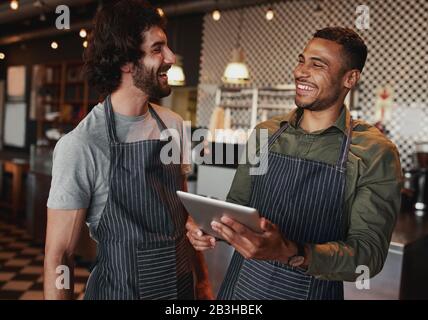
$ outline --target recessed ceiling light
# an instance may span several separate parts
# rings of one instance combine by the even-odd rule
[[[11,0],[10,3],[10,8],[13,10],[18,10],[19,6],[19,4],[18,0]]]
[[[54,41],[52,42],[51,43],[51,48],[53,49],[57,49],[58,47],[58,43]]]
[[[163,17],[165,14],[163,10],[161,9],[163,8],[158,8],[156,9],[159,15],[159,16]]]
[[[0,52],[0,60],[6,59],[5,58],[5,54],[2,52]]]
[[[270,21],[274,18],[274,11],[272,9],[268,9],[266,13],[266,18],[269,22]]]
[[[215,10],[212,12],[212,16],[213,20],[217,21],[220,20],[221,16],[221,14],[219,10]]]
[[[82,28],[79,33],[79,34],[81,38],[85,38],[87,35],[87,31],[83,28]]]

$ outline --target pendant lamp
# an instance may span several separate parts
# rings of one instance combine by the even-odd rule
[[[248,83],[250,79],[247,65],[245,63],[245,54],[243,49],[240,45],[240,41],[241,31],[243,20],[243,9],[241,9],[236,45],[232,51],[231,60],[227,65],[224,72],[222,79],[223,83],[236,84],[244,84]]]

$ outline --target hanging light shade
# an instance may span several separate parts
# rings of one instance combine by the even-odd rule
[[[233,84],[246,84],[249,80],[249,72],[247,66],[244,61],[245,57],[243,49],[239,47],[235,47],[232,52],[232,58],[226,67],[222,78],[223,82]]]
[[[177,55],[176,58],[176,64],[173,64],[167,73],[168,79],[168,84],[172,86],[184,86],[185,84],[185,77],[184,72],[182,66],[182,61],[181,57]]]

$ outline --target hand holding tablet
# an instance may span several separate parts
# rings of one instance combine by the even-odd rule
[[[260,217],[258,211],[254,208],[244,206],[205,197],[181,191],[177,191],[177,194],[186,209],[191,216],[198,227],[206,233],[217,238],[223,239],[219,234],[212,229],[211,224],[212,221],[220,221],[221,217],[225,215],[246,226],[256,232],[262,232],[260,225]]]

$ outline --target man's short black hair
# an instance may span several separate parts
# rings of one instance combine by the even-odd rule
[[[362,71],[364,67],[367,56],[367,48],[362,38],[353,30],[348,28],[334,27],[328,27],[323,29],[319,30],[314,34],[314,38],[319,38],[333,41],[341,45],[346,56],[345,68],[348,70],[355,69]]]

